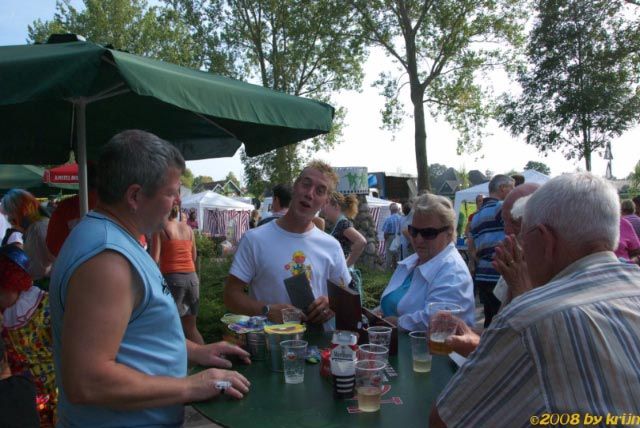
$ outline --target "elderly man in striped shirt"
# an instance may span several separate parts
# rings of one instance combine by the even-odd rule
[[[640,415],[640,267],[619,262],[613,252],[618,245],[620,205],[616,191],[604,180],[589,173],[576,173],[554,178],[533,194],[527,203],[520,237],[533,289],[517,298],[497,316],[482,336],[478,347],[440,395],[431,413],[430,427],[519,427],[533,425],[618,425],[624,415]]]

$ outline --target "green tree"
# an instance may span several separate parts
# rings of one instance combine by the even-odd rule
[[[213,182],[213,181],[212,177],[208,176],[196,176],[193,180],[192,189],[195,191],[201,191],[201,185],[205,183],[209,183]]]
[[[459,132],[458,151],[477,149],[480,145],[484,128],[491,111],[485,92],[476,80],[476,75],[500,64],[508,64],[509,46],[522,43],[521,22],[523,15],[519,0],[351,0],[359,15],[361,24],[371,43],[381,47],[395,60],[406,77],[383,71],[377,83],[387,100],[383,112],[383,126],[394,130],[402,121],[403,105],[399,98],[401,88],[408,83],[415,131],[415,150],[418,175],[418,191],[430,190],[427,158],[425,108],[433,117],[442,116]]]
[[[628,179],[631,181],[630,186],[630,193],[634,195],[640,194],[640,161],[638,161],[635,166],[633,171],[629,174]]]
[[[525,134],[527,143],[535,145],[542,153],[561,150],[567,159],[584,159],[586,170],[591,171],[591,154],[604,150],[606,144],[637,122],[640,103],[640,92],[638,88],[638,53],[640,49],[640,34],[637,30],[639,24],[628,17],[627,8],[621,0],[537,0],[538,14],[527,46],[527,55],[530,65],[520,70],[518,80],[523,89],[520,97],[506,97],[500,111],[501,123],[515,135]]]
[[[169,0],[170,7],[189,17],[193,34],[207,34],[221,42],[228,60],[230,72],[236,77],[259,82],[264,86],[275,90],[328,102],[332,92],[344,89],[355,89],[360,86],[365,53],[362,40],[355,31],[350,9],[341,0],[330,0],[307,2],[292,0]],[[291,182],[307,159],[316,151],[333,147],[339,138],[345,111],[338,107],[334,119],[334,128],[329,135],[300,144],[284,147],[254,158],[242,157],[248,186],[260,186],[265,182]]]
[[[182,185],[190,189],[194,188],[193,187],[194,177],[192,171],[188,168],[186,168],[180,179]]]
[[[232,182],[239,188],[243,187],[242,186],[239,180],[232,171],[230,171],[225,178],[225,182],[231,181]]]
[[[37,20],[28,26],[28,38],[30,42],[44,42],[51,33],[69,32],[81,35],[95,43],[107,45],[136,54],[148,56],[186,66],[198,68],[202,65],[203,57],[202,49],[191,36],[188,26],[184,24],[179,15],[170,9],[155,6],[149,7],[145,0],[83,0],[84,7],[80,9],[73,6],[70,0],[57,0],[54,18],[50,21]]]
[[[550,167],[545,164],[546,163],[535,161],[528,161],[526,165],[524,166],[524,170],[534,170],[546,175],[549,176],[551,175],[551,171]]]

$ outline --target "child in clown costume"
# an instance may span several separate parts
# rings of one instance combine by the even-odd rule
[[[57,391],[55,385],[55,375],[52,357],[52,345],[48,294],[34,285],[27,271],[29,261],[25,253],[16,246],[0,247],[0,309],[3,313],[2,338],[6,346],[9,365],[12,373],[22,375],[31,379],[35,384],[37,391],[36,397],[41,427],[52,427],[55,423],[55,410],[57,402]]]

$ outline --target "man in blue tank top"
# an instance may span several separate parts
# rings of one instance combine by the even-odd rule
[[[138,241],[139,236],[152,234],[161,227],[179,193],[180,177],[186,165],[177,148],[151,134],[133,130],[117,134],[103,148],[98,167],[98,205],[72,231],[60,251],[51,280],[51,304],[56,374],[60,394],[57,426],[70,427],[180,427],[183,422],[183,403],[209,399],[223,393],[238,399],[248,392],[249,382],[237,372],[211,368],[193,376],[187,376],[187,360],[202,365],[230,368],[231,364],[219,355],[236,355],[248,361],[248,354],[237,347],[223,343],[199,345],[185,339],[175,304],[157,266]]]

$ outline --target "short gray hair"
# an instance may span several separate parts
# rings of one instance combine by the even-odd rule
[[[108,204],[116,203],[123,198],[129,186],[136,184],[140,185],[144,194],[149,196],[154,195],[164,183],[165,177],[169,168],[176,168],[182,173],[185,169],[185,161],[178,149],[166,141],[151,133],[139,130],[127,130],[116,135],[102,148],[98,168],[98,193],[100,200]]]
[[[496,175],[490,180],[488,188],[490,194],[495,193],[499,191],[501,186],[506,185],[511,185],[515,184],[515,180],[507,175],[500,174]]]
[[[611,251],[616,249],[619,241],[620,207],[619,199],[616,191],[610,183],[603,179],[587,172],[562,175],[552,179],[538,189],[526,203],[523,226],[523,233],[529,227],[541,224],[550,226],[556,233],[573,246],[579,247],[593,243],[605,243]]]
[[[445,225],[451,227],[452,237],[452,242],[456,241],[456,232],[457,218],[451,200],[443,196],[431,194],[425,194],[418,197],[413,204],[414,218],[416,214],[430,215],[434,215]]]

